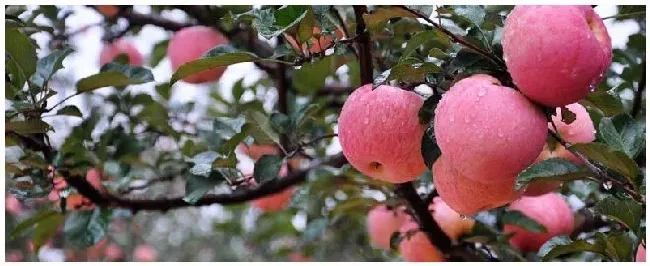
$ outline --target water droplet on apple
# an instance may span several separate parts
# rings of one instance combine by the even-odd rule
[[[486,90],[482,89],[480,90],[479,90],[477,95],[480,97],[481,97],[487,94]]]
[[[503,132],[499,131],[498,134],[499,137],[503,138],[504,136]]]
[[[466,122],[464,123],[469,123],[469,117],[465,117],[464,121]]]
[[[455,120],[453,116],[451,117],[450,117],[449,121],[452,122],[456,121]]]

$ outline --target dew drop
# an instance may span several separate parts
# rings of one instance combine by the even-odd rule
[[[477,95],[480,97],[481,97],[487,94],[486,90],[482,89],[480,90],[479,90]]]
[[[365,117],[363,123],[366,124],[370,123],[369,122],[369,120],[366,116],[366,119]]]
[[[503,138],[504,136],[503,132],[499,131],[498,134],[499,137]]]
[[[613,185],[614,184],[610,181],[607,181],[603,183],[603,187],[605,190],[609,190],[612,189]]]
[[[452,122],[456,121],[455,120],[453,116],[451,117],[450,117],[449,121]]]
[[[576,133],[574,129],[572,128],[568,130],[568,134],[571,135],[575,135]]]
[[[462,214],[460,216],[461,221],[462,220],[466,220],[467,218],[467,216]]]
[[[468,117],[465,117],[464,121],[465,123],[469,123],[470,121]]]

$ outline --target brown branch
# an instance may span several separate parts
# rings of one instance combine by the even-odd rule
[[[147,188],[154,184],[159,183],[171,181],[173,180],[174,176],[167,176],[159,178],[146,180],[146,182],[140,185],[134,186],[130,186],[120,190],[119,193],[122,194],[127,194],[137,190],[142,190]]]
[[[357,44],[357,54],[358,54],[361,72],[361,83],[364,84],[373,83],[373,73],[372,58],[370,40],[369,32],[366,29],[366,25],[363,16],[367,11],[367,6],[353,5],[356,21],[356,35],[359,36],[359,40]]]
[[[353,92],[355,89],[354,87],[346,86],[328,86],[326,87],[322,87],[317,93],[317,95],[321,96],[332,95],[347,95]]]
[[[646,64],[645,59],[642,63],[642,68],[640,80],[635,94],[632,109],[631,114],[633,118],[637,116],[640,112],[643,106],[642,103],[643,94],[646,84]]]
[[[450,37],[452,41],[461,44],[474,51],[482,55],[496,63],[496,64],[501,66],[505,66],[505,62],[497,56],[475,45],[459,36],[456,35],[451,32],[432,20],[428,17],[403,5],[397,7],[399,7],[424,20],[430,24],[435,28],[444,34]]]

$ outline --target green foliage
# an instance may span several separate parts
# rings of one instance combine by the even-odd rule
[[[581,167],[566,159],[560,158],[552,158],[533,164],[519,174],[514,189],[518,190],[530,183],[538,181],[542,182],[547,181],[568,181],[585,178],[589,176],[589,173]]]

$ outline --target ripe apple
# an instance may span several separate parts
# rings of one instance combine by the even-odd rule
[[[646,251],[644,247],[640,244],[638,247],[638,248],[635,261],[638,262],[645,262],[646,260]]]
[[[371,243],[385,250],[390,250],[390,239],[392,234],[399,231],[406,218],[408,215],[404,212],[404,208],[390,208],[386,205],[382,204],[375,207],[368,212],[366,220],[366,225]]]
[[[348,98],[343,107],[338,120],[338,135],[343,153],[353,167],[369,177],[392,183],[401,183],[414,180],[426,170],[420,151],[421,142],[425,127],[419,123],[418,112],[423,103],[423,99],[414,93],[395,87],[383,85],[372,90],[372,84],[367,84],[354,91]]]
[[[455,169],[467,178],[482,183],[502,183],[516,175],[530,165],[541,152],[547,136],[547,123],[543,113],[520,93],[513,89],[502,86],[498,80],[488,75],[482,74],[477,74],[461,80],[454,84],[449,91],[445,93],[435,110],[434,130],[442,154],[446,156]]]
[[[401,226],[400,232],[402,235],[402,241],[400,242],[399,249],[404,260],[408,262],[440,262],[445,260],[444,254],[439,251],[438,248],[431,244],[425,233],[420,230],[418,224],[410,218]]]
[[[299,252],[294,252],[290,254],[289,255],[288,257],[290,262],[309,262],[313,261],[313,259],[309,257],[305,256]]]
[[[460,236],[471,231],[473,227],[475,222],[472,218],[463,217],[458,213],[452,209],[449,205],[444,202],[441,197],[436,197],[429,206],[429,210],[432,212],[432,216],[444,232],[448,236],[454,241],[457,241]]]
[[[122,39],[118,39],[110,43],[105,43],[101,50],[100,55],[100,65],[104,65],[112,61],[121,54],[126,54],[129,60],[129,64],[132,65],[141,66],[143,63],[143,59],[142,55],[132,43],[126,40]]]
[[[133,256],[135,261],[142,262],[150,262],[155,261],[157,256],[157,252],[154,248],[149,245],[145,244],[142,244],[137,246],[134,250]]]
[[[101,191],[105,190],[102,184],[102,171],[96,168],[91,168],[93,169],[88,170],[86,176],[86,180],[96,189],[100,191]]]
[[[21,212],[22,212],[22,205],[20,202],[13,194],[7,193],[7,195],[5,199],[5,210],[11,214],[17,214]]]
[[[174,34],[168,45],[167,54],[171,62],[173,70],[176,71],[181,65],[198,59],[211,49],[219,45],[228,44],[229,40],[219,32],[209,27],[203,26],[193,26],[182,29]],[[183,81],[196,84],[215,81],[219,79],[226,69],[226,67],[219,67],[185,77]]]
[[[121,248],[118,244],[114,243],[110,243],[105,249],[104,251],[106,260],[111,261],[118,261],[124,258],[124,255]]]
[[[313,35],[321,37],[313,37],[308,41],[311,42],[311,46],[308,49],[308,43],[303,43],[301,47],[295,38],[289,34],[285,34],[286,39],[295,50],[301,53],[305,53],[307,50],[312,54],[320,53],[331,45],[334,39],[331,35],[322,35],[320,28],[315,26],[313,29]],[[344,36],[344,32],[339,28],[335,29],[335,34],[338,39],[342,39]]]
[[[96,5],[95,7],[98,12],[105,16],[109,18],[113,18],[114,17],[119,13],[120,9],[118,6],[112,5]]]
[[[566,141],[570,143],[588,143],[595,140],[595,133],[596,133],[594,125],[586,109],[581,105],[577,103],[566,105],[565,107],[573,113],[574,113],[576,117],[574,121],[568,124],[567,124],[562,121],[562,112],[560,107],[556,108],[556,113],[551,118],[557,129],[557,133]],[[549,129],[555,132],[555,129],[551,123],[549,123]]]
[[[603,21],[590,6],[546,5],[541,6],[523,5],[514,8],[507,17],[504,25],[502,41],[505,62],[514,82],[527,97],[536,102],[549,107],[557,107],[576,102],[584,97],[595,88],[612,62],[612,49],[611,40]]]
[[[466,216],[508,204],[521,196],[521,191],[514,191],[515,176],[500,183],[493,183],[487,184],[475,181],[464,176],[453,167],[447,157],[444,155],[437,159],[432,168],[434,184],[441,198],[456,212]]]
[[[266,212],[274,212],[282,210],[290,204],[293,193],[295,191],[295,187],[290,187],[280,192],[256,199],[251,201],[251,205],[256,208]],[[280,169],[279,176],[283,177],[287,175],[287,168],[284,164]],[[248,181],[250,185],[255,185],[256,181],[251,177]]]
[[[504,227],[504,233],[516,233],[509,241],[511,245],[525,252],[535,252],[547,241],[555,236],[572,233],[574,222],[574,217],[570,208],[563,198],[559,194],[553,193],[549,193],[540,196],[534,197],[523,196],[520,200],[513,203],[508,207],[508,210],[516,210],[521,212],[531,219],[535,220],[546,228],[547,232],[533,233],[515,225],[507,224]]]

